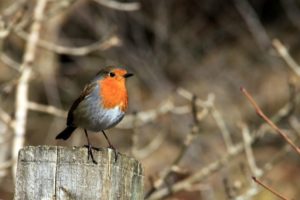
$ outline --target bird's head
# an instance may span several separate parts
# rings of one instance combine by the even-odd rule
[[[114,67],[110,66],[102,69],[97,73],[97,79],[100,79],[109,81],[118,82],[122,83],[123,82],[128,78],[134,75],[132,73],[128,73],[126,69],[119,67]]]
[[[126,79],[134,74],[128,72],[124,68],[116,67],[107,67],[100,70],[100,71],[97,75],[96,80],[99,86],[99,96],[101,97],[103,106],[105,108],[113,108],[116,106],[120,106],[122,111],[125,111],[127,108],[128,101],[126,85]]]

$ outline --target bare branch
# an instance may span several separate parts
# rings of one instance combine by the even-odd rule
[[[109,8],[121,11],[136,11],[140,9],[140,3],[138,2],[121,2],[113,0],[93,0],[96,2],[100,4]]]
[[[67,111],[62,110],[55,107],[56,106],[46,105],[41,104],[34,102],[30,102],[29,100],[27,107],[28,105],[28,109],[39,112],[41,112],[53,115],[59,117],[66,118],[67,114]]]
[[[256,163],[252,149],[251,142],[251,137],[250,132],[246,124],[242,123],[243,124],[240,124],[242,131],[244,144],[245,146],[245,151],[248,163],[252,173],[256,176],[261,176],[262,174],[262,170],[261,170],[257,167]]]
[[[148,156],[160,147],[164,141],[166,134],[164,132],[160,132],[150,141],[151,142],[142,148],[137,149],[133,149],[133,153],[136,158],[138,159],[142,159],[147,157]]]
[[[280,194],[269,186],[267,186],[267,185],[263,183],[255,177],[252,177],[252,178],[255,182],[263,187],[272,193],[279,198],[283,200],[287,200],[289,199]]]
[[[7,65],[5,66],[7,66],[19,72],[21,71],[20,68],[20,63],[18,63],[11,58],[6,54],[3,51],[0,56],[1,61]]]
[[[135,114],[127,114],[121,123],[118,124],[116,128],[123,129],[130,129],[134,128],[133,125],[133,121],[136,120],[135,124],[136,128],[140,127],[146,124],[155,120],[160,116],[168,113],[172,113],[178,115],[188,114],[191,111],[190,106],[186,105],[180,106],[175,106],[172,101],[168,100],[167,101],[157,108],[139,112],[138,112],[135,117]],[[67,114],[66,115],[67,111],[63,110],[51,105],[46,105],[35,102],[28,102],[28,109],[39,112],[50,114],[58,117],[62,117],[65,118]],[[204,108],[203,110],[197,113],[197,117],[200,121],[201,120],[206,117],[208,113],[209,113],[207,108]],[[207,102],[213,101],[210,95],[207,100],[206,99],[207,104],[211,104]],[[200,99],[197,99],[197,103],[198,101]]]
[[[209,94],[207,99],[208,100],[204,101],[200,99],[198,97],[196,102],[197,106],[204,107],[202,108],[207,107],[211,107],[211,105],[213,105],[215,97],[214,94]],[[192,101],[193,97],[193,94],[187,90],[183,88],[178,88],[177,91],[178,94],[186,99],[189,99],[187,100]]]
[[[233,147],[234,149],[233,143],[231,138],[230,133],[223,118],[221,114],[216,108],[214,105],[211,108],[211,112],[212,116],[216,122],[220,130],[223,137],[224,142],[228,151],[231,151]]]
[[[196,171],[187,178],[176,183],[172,185],[172,191],[177,192],[183,190],[188,187],[189,187],[195,183],[198,183],[219,170],[229,162],[235,157],[240,154],[245,150],[245,146],[243,142],[239,142],[241,143],[236,144],[232,150],[224,155],[222,155],[219,159]],[[263,175],[266,171],[271,169],[275,162],[279,161],[289,150],[290,145],[288,143],[279,154],[272,157],[272,159],[264,165],[263,169]],[[155,200],[160,199],[168,195],[169,195],[169,189],[165,187],[160,189],[159,189],[152,194],[148,199],[151,200]],[[252,145],[257,138],[261,137],[264,133],[263,131],[257,130],[257,134],[251,134],[251,138],[250,136],[249,141]],[[247,195],[252,196],[257,193],[257,189],[253,188],[247,191]],[[274,117],[278,119],[283,119],[276,116],[280,114],[280,110]],[[260,126],[260,129],[263,129],[265,123]],[[287,107],[288,102],[282,109]],[[245,199],[239,197],[235,199]]]
[[[26,0],[20,0],[16,1],[13,1],[13,3],[3,10],[2,13],[3,16],[9,16],[18,11],[26,2]]]
[[[274,47],[277,51],[278,53],[281,57],[294,72],[297,76],[300,76],[300,67],[296,62],[290,55],[288,51],[284,45],[282,44],[280,40],[276,39],[274,39],[272,43]]]
[[[103,51],[115,46],[120,46],[121,44],[121,40],[116,36],[114,35],[109,38],[105,40],[101,40],[93,43],[92,44],[80,47],[68,47],[52,43],[45,40],[39,40],[38,43],[39,46],[53,52],[60,54],[64,54],[76,56],[83,56],[95,51],[99,50]],[[29,40],[28,35],[24,30],[19,29],[14,32],[20,37],[25,40]]]
[[[149,198],[152,199],[152,194],[165,183],[166,183],[169,176],[170,176],[174,169],[178,168],[178,165],[186,153],[192,143],[196,137],[196,134],[199,133],[199,120],[197,117],[198,110],[196,105],[197,103],[197,99],[195,95],[192,95],[191,104],[191,108],[193,119],[194,124],[191,131],[187,134],[184,140],[183,146],[181,148],[179,153],[172,163],[168,169],[166,169],[159,179],[155,182],[158,184],[153,184],[153,188],[151,188],[145,196],[145,199]],[[167,190],[169,193],[170,189],[174,188],[169,188],[167,185]],[[185,187],[185,189],[188,188],[192,188],[190,187]]]
[[[139,127],[147,123],[154,121],[159,116],[169,113],[177,114],[178,115],[187,114],[191,112],[191,107],[188,105],[179,106],[175,106],[173,102],[170,100],[164,101],[161,105],[154,109],[143,111],[137,113],[136,119],[135,119],[134,115],[126,115],[124,119],[116,126],[117,128],[126,129],[130,129],[132,128],[133,120],[137,120],[136,121],[136,127]],[[214,97],[213,95],[208,95],[208,97],[206,101],[201,100],[197,97],[197,104],[199,107],[199,101],[200,103],[201,108],[203,105],[204,109],[200,112],[198,112],[197,117],[200,120],[208,115],[208,108],[206,108],[207,106],[212,104]]]
[[[243,145],[239,145],[236,149],[235,151],[232,151],[224,155],[218,160],[206,166],[200,170],[195,172],[192,176],[190,176],[187,178],[172,185],[172,190],[173,192],[177,192],[183,190],[188,187],[189,187],[195,183],[200,181],[212,174],[224,166],[233,156],[237,155],[243,151],[244,147]],[[156,191],[156,192],[151,195],[149,199],[152,200],[160,199],[168,195],[170,193],[169,192],[168,188],[163,188]]]
[[[0,119],[5,123],[11,127],[12,127],[13,121],[10,115],[3,110],[2,109],[1,107],[0,109]]]
[[[257,104],[253,98],[248,92],[245,88],[241,87],[241,90],[242,92],[247,98],[255,109],[257,114],[263,119],[278,133],[282,136],[285,141],[289,143],[298,154],[300,154],[300,148],[295,145],[293,141],[289,138],[285,132],[284,132],[269,119],[263,112]]]
[[[17,86],[16,93],[16,101],[15,124],[14,128],[15,136],[12,147],[12,157],[14,161],[17,158],[19,149],[23,147],[24,145],[26,129],[27,114],[28,104],[28,85],[32,70],[31,68],[35,58],[36,49],[37,43],[39,39],[39,34],[41,26],[41,22],[43,18],[44,11],[48,0],[38,0],[34,12],[34,21],[31,27],[30,34],[26,46],[25,54],[24,55],[22,64],[20,68],[21,70],[21,74],[20,79]],[[16,165],[14,165],[13,170],[14,176],[16,171]]]
[[[207,101],[203,101],[199,99],[198,98],[196,103],[198,107],[199,106],[206,108],[211,112],[212,116],[216,122],[220,130],[226,146],[228,151],[232,151],[231,150],[233,146],[233,143],[231,138],[230,133],[223,118],[221,114],[215,106],[214,103],[214,96],[213,94],[209,94],[208,96],[208,100]],[[191,92],[182,88],[178,88],[177,93],[178,91],[178,94],[187,99],[191,101],[193,100],[193,96]]]
[[[266,31],[260,21],[258,16],[255,11],[247,0],[234,0],[235,5],[238,11],[243,18],[247,25],[252,35],[255,39],[257,43],[262,50],[268,50],[271,46],[271,41]]]
[[[290,152],[291,149],[289,144],[285,144],[283,148],[279,149],[281,150],[273,156],[272,156],[270,160],[265,163],[261,169],[262,171],[261,175],[255,177],[262,177],[266,175],[266,173],[272,169],[276,163],[277,163],[283,160],[281,159],[286,156],[286,154]],[[251,183],[253,183],[250,188],[235,198],[235,200],[239,200],[252,199],[252,197],[258,194],[261,190],[261,188],[256,186],[258,185],[254,183],[256,182],[251,181]]]
[[[0,15],[0,39],[1,59],[6,65],[7,66],[17,71],[20,71],[19,66],[20,68],[20,64],[16,62],[3,52],[3,43],[4,41],[8,36],[11,32],[11,31],[14,27],[22,18],[24,13],[24,9],[19,9],[25,2],[24,0],[20,0],[15,2],[9,7],[2,12],[2,15]],[[10,16],[11,18],[9,24],[4,21],[4,17],[7,17],[7,15],[11,15],[14,14],[14,16]]]

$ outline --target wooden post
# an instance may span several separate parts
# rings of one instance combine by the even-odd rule
[[[73,200],[77,199],[92,200],[115,200],[119,199],[126,200],[139,200],[143,199],[143,171],[140,163],[135,159],[119,154],[117,161],[115,163],[114,152],[110,149],[103,148],[99,151],[93,151],[95,159],[99,164],[94,164],[91,160],[87,160],[87,148],[77,147],[40,146],[28,146],[20,150],[18,159],[16,184],[15,193],[15,200],[31,200],[35,199],[52,200]]]

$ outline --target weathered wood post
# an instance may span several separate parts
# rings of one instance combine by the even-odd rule
[[[114,152],[110,149],[103,148],[99,151],[94,151],[95,158],[99,164],[93,164],[91,160],[87,160],[87,149],[79,147],[38,146],[28,146],[19,151],[15,195],[15,200],[33,200],[37,199],[50,200],[71,200],[75,199],[86,200],[115,200],[119,199],[124,200],[139,200],[143,199],[143,171],[140,163],[135,159],[119,154],[117,162],[114,158]]]

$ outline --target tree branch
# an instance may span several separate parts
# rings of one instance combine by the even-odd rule
[[[287,200],[289,199],[285,197],[279,193],[269,186],[263,183],[255,177],[252,177],[253,181],[255,181],[255,182],[263,187],[272,193],[279,198],[283,200]]]
[[[38,0],[34,11],[33,22],[31,27],[30,34],[26,46],[25,52],[22,63],[21,68],[20,66],[21,71],[21,75],[17,86],[16,93],[16,110],[15,115],[14,138],[12,148],[12,159],[16,161],[18,154],[19,150],[24,146],[25,138],[27,117],[28,105],[28,98],[29,82],[32,70],[32,65],[34,61],[36,53],[36,48],[39,38],[39,33],[41,28],[41,24],[43,17],[44,11],[48,0]],[[15,177],[16,169],[16,164],[14,164],[13,169],[14,178]]]
[[[272,129],[273,129],[282,136],[282,137],[286,142],[290,144],[293,149],[299,154],[300,154],[300,148],[296,146],[293,141],[289,138],[285,132],[284,132],[276,125],[265,115],[261,109],[257,104],[253,98],[248,92],[245,88],[241,87],[241,90],[243,94],[244,94],[255,109],[258,116],[259,116],[270,125]]]

